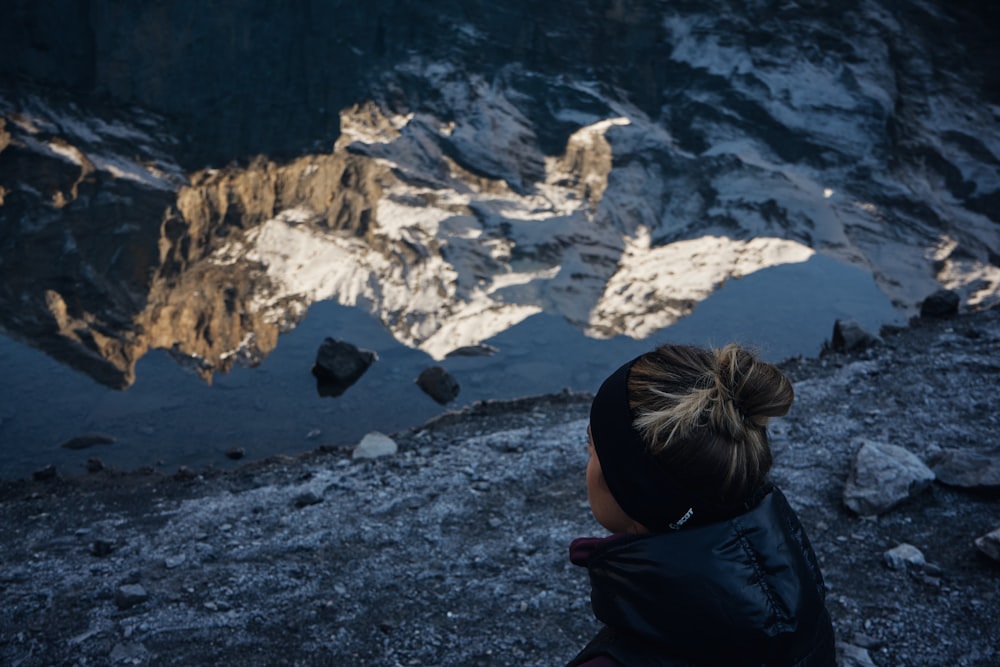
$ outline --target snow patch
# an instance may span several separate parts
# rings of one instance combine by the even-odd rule
[[[643,226],[635,237],[626,239],[626,246],[618,270],[609,281],[600,300],[591,313],[588,335],[606,337],[612,334],[624,333],[634,338],[643,339],[668,326],[687,314],[687,309],[708,296],[727,280],[736,279],[770,266],[807,261],[815,252],[812,248],[793,241],[777,238],[756,238],[746,241],[713,236],[678,242],[663,247],[650,247],[650,231]]]
[[[61,142],[52,141],[44,143],[48,150],[69,162],[82,167],[84,163],[84,158],[81,152],[76,148]]]

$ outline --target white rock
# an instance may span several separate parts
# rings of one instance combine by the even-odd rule
[[[371,432],[364,436],[353,452],[353,459],[367,459],[396,454],[398,450],[397,444],[394,440],[383,434],[378,432]]]
[[[184,563],[186,559],[184,555],[177,555],[173,556],[169,556],[164,559],[164,566],[168,569],[173,569],[180,566]]]
[[[884,557],[886,563],[890,569],[897,570],[905,570],[908,566],[921,567],[926,564],[926,560],[923,554],[919,549],[912,545],[907,543],[902,543],[896,547],[885,552]]]
[[[935,478],[934,473],[916,456],[902,447],[874,441],[864,441],[856,455],[843,497],[845,506],[859,515],[875,515],[886,511],[903,501],[925,490]]]

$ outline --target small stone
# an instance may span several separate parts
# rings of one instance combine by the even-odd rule
[[[837,642],[836,646],[837,660],[838,667],[876,667],[875,663],[871,660],[868,650],[864,648],[842,642]]]
[[[90,553],[97,557],[105,557],[109,555],[113,552],[113,544],[104,540],[99,539],[93,541],[90,545]]]
[[[99,472],[105,469],[105,466],[101,459],[95,457],[87,458],[86,465],[86,469],[88,473],[94,473]]]
[[[421,389],[439,404],[444,405],[454,400],[460,392],[460,385],[448,371],[440,366],[433,366],[421,372],[416,382]]]
[[[147,656],[147,650],[143,644],[139,643],[120,643],[115,645],[111,652],[109,657],[112,663],[142,664]]]
[[[32,476],[35,481],[49,481],[54,480],[57,476],[57,472],[54,465],[48,465],[34,471]]]
[[[322,503],[324,499],[312,492],[306,492],[299,495],[294,499],[293,503],[295,507],[300,509],[305,507]]]
[[[863,633],[854,633],[852,640],[852,644],[867,649],[876,648],[882,645],[882,642],[873,637]]]
[[[186,559],[184,555],[177,555],[173,556],[169,556],[164,559],[164,566],[168,569],[174,569],[178,567],[184,563]]]
[[[957,292],[950,290],[942,289],[925,298],[920,307],[920,316],[923,318],[949,318],[957,315],[960,303],[960,298]]]
[[[832,348],[838,352],[850,352],[863,350],[877,345],[880,341],[877,337],[867,331],[857,322],[853,320],[839,320],[835,321],[832,339]]]
[[[128,609],[149,599],[149,595],[141,585],[135,584],[130,584],[119,587],[114,598],[119,609],[123,610]]]
[[[898,571],[905,570],[909,568],[920,569],[926,564],[926,560],[922,552],[914,546],[907,543],[903,543],[885,552],[883,556],[886,564],[890,569]]]
[[[910,569],[908,572],[911,578],[915,580],[934,587],[940,587],[942,583],[940,577],[932,576],[926,572],[919,569]]]
[[[378,354],[371,350],[361,349],[350,343],[326,337],[319,348],[312,371],[317,380],[317,390],[320,396],[338,397],[358,380],[378,358]]]
[[[357,459],[368,459],[391,455],[395,455],[398,451],[398,445],[393,439],[379,432],[372,432],[365,435],[353,451],[352,458]]]
[[[191,480],[196,478],[196,473],[186,466],[182,465],[179,466],[177,471],[174,475],[174,479],[180,481]]]
[[[313,428],[308,431],[305,437],[311,440],[318,438],[322,434],[321,430],[317,428]]]
[[[225,450],[225,456],[232,460],[238,460],[243,458],[245,454],[244,448],[240,447],[231,447]]]
[[[929,562],[925,562],[922,566],[923,572],[930,577],[940,578],[943,574],[943,569],[939,565]]]
[[[989,533],[976,539],[975,544],[978,550],[988,557],[995,561],[1000,562],[1000,527]]]

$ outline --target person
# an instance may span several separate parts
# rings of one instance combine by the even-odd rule
[[[823,667],[835,665],[834,633],[825,602],[825,590],[818,562],[801,523],[780,490],[768,478],[772,460],[767,431],[768,419],[786,414],[795,398],[790,381],[773,365],[763,362],[738,344],[717,349],[665,344],[623,365],[602,383],[590,411],[586,483],[592,515],[613,535],[603,538],[579,538],[570,545],[571,561],[588,569],[593,611],[604,627],[568,665],[589,667],[644,666],[770,666]]]

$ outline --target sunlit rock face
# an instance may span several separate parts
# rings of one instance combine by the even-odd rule
[[[833,13],[794,5],[624,2],[593,3],[578,11],[479,2],[379,10],[333,2],[307,15],[266,5],[237,14],[99,1],[78,16],[80,26],[47,26],[28,5],[12,13],[41,31],[30,44],[13,32],[0,51],[6,76],[0,94],[0,321],[6,330],[115,387],[131,384],[136,360],[150,348],[164,348],[205,375],[262,359],[316,300],[331,299],[370,310],[403,342],[441,358],[454,348],[481,342],[538,312],[558,314],[592,336],[649,337],[684,316],[727,281],[822,252],[866,269],[903,313],[941,285],[959,290],[968,304],[996,302],[1000,288],[1000,114],[979,45],[990,26],[924,3],[852,2]],[[267,25],[288,44],[252,39]],[[68,63],[73,48],[91,60]]]

